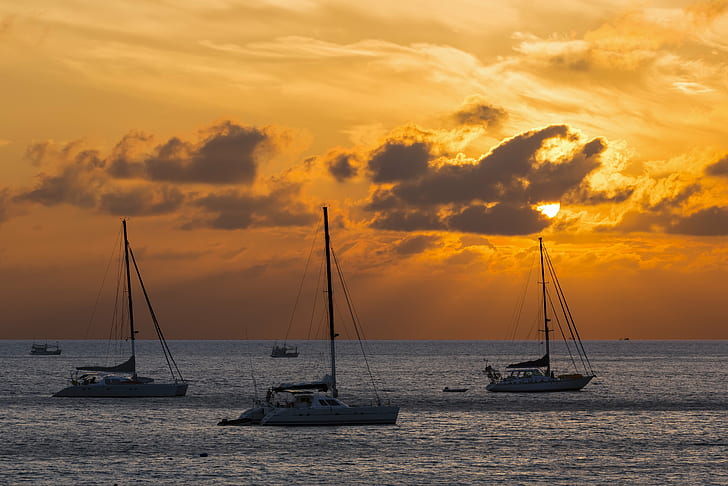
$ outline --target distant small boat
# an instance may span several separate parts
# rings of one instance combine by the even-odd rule
[[[30,354],[33,355],[60,355],[62,351],[61,350],[57,342],[55,345],[43,344],[32,344]]]
[[[294,358],[300,356],[296,346],[289,346],[285,344],[281,345],[274,345],[270,356],[274,358]]]
[[[447,387],[444,387],[442,391],[444,392],[457,393],[463,393],[468,391],[468,388],[450,388],[446,386]]]

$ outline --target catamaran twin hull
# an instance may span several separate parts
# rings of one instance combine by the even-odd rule
[[[370,407],[351,407],[334,410],[318,409],[301,410],[276,408],[270,413],[265,415],[261,421],[260,425],[294,426],[303,425],[383,425],[396,423],[399,407],[393,406],[374,406]]]
[[[258,407],[244,412],[239,419],[222,421],[217,425],[238,425],[297,426],[380,425],[395,425],[400,407],[394,406],[364,406],[362,407],[347,407],[313,408],[304,409],[298,408]]]
[[[588,375],[582,377],[563,379],[555,379],[546,381],[532,382],[510,383],[505,380],[500,382],[488,384],[485,389],[492,392],[545,392],[568,391],[575,391],[579,390],[588,384],[593,377]]]
[[[53,397],[75,397],[98,398],[125,398],[166,397],[185,396],[187,390],[188,384],[184,383],[170,383],[166,384],[158,383],[152,383],[148,384],[118,384],[108,385],[104,384],[84,385],[76,385],[68,387],[54,394]]]

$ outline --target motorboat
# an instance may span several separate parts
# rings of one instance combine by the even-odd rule
[[[272,349],[270,356],[274,358],[294,358],[299,356],[298,350],[296,346],[290,346],[284,343],[283,345],[279,345],[275,344]]]
[[[442,391],[448,393],[463,393],[468,391],[468,388],[452,388],[445,386]]]
[[[46,343],[40,344],[33,343],[31,347],[30,354],[33,355],[60,355],[62,351],[57,343],[54,345],[50,345]]]

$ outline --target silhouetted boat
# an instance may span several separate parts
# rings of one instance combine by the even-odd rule
[[[506,366],[510,371],[508,375],[503,376],[495,369],[490,366],[486,367],[485,371],[491,382],[486,386],[486,390],[496,392],[543,392],[579,390],[588,384],[595,375],[592,370],[562,290],[553,267],[543,244],[542,238],[539,238],[539,253],[540,257],[543,313],[543,330],[545,338],[545,353],[541,358],[512,364]],[[574,346],[585,372],[556,375],[551,369],[550,348],[550,333],[554,332],[549,328],[550,319],[547,312],[549,297],[547,292],[546,269],[553,280],[558,306],[561,310],[564,323],[572,339]],[[569,345],[563,328],[561,328],[568,349]],[[576,369],[577,366],[572,354],[572,363]],[[561,320],[557,318],[557,323],[561,326]],[[557,308],[552,301],[552,308]]]
[[[350,406],[337,398],[338,394],[336,376],[336,356],[333,293],[332,292],[331,251],[327,207],[323,207],[327,285],[327,294],[329,325],[330,359],[331,374],[316,382],[286,383],[269,389],[263,402],[244,412],[236,419],[229,420],[223,419],[217,424],[222,426],[235,425],[259,425],[280,426],[303,425],[364,425],[395,424],[400,407],[384,405],[379,401],[377,405],[367,406]]]
[[[270,356],[276,358],[294,358],[299,356],[299,354],[296,346],[289,346],[285,344],[281,345],[274,344],[273,348]]]
[[[468,388],[452,388],[445,386],[442,391],[444,392],[455,393],[463,393],[468,391]]]
[[[123,363],[113,366],[78,366],[76,370],[89,372],[84,374],[75,373],[71,379],[71,386],[63,389],[52,396],[56,397],[164,397],[185,396],[188,385],[184,380],[168,347],[152,307],[138,267],[131,248],[128,242],[126,220],[122,220],[124,253],[125,284],[125,292],[127,296],[129,331],[129,338],[131,350],[131,357]],[[136,272],[139,284],[148,306],[155,329],[174,382],[170,383],[155,383],[152,378],[138,376],[136,369],[135,336],[134,317],[130,265],[130,258]]]
[[[59,346],[57,341],[55,345],[50,345],[46,343],[40,344],[33,343],[31,347],[30,354],[33,355],[60,355],[62,351]]]

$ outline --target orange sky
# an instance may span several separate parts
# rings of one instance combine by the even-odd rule
[[[368,337],[383,339],[505,339],[538,235],[546,240],[581,332],[585,339],[727,339],[725,288],[728,255],[728,1],[558,2],[558,7],[526,1],[466,2],[223,1],[166,3],[0,0],[0,276],[0,339],[106,338],[105,308],[88,323],[122,217],[128,217],[131,239],[166,335],[173,338],[282,338],[287,325],[323,202],[331,206],[333,240]],[[309,324],[295,324],[290,337],[306,338]],[[557,203],[561,210],[550,219],[537,207]]]

